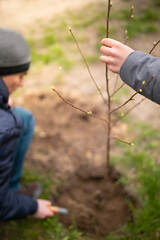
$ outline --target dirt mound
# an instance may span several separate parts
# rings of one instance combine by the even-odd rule
[[[126,199],[129,198],[122,185],[116,182],[118,176],[114,169],[110,172],[110,177],[106,177],[105,156],[105,149],[106,135],[105,137],[106,126],[96,119],[82,113],[63,103],[52,91],[50,95],[45,93],[34,95],[24,96],[24,106],[30,109],[34,114],[36,121],[36,131],[32,146],[27,157],[27,166],[41,164],[44,171],[48,171],[47,165],[53,173],[54,177],[61,179],[61,184],[57,187],[54,185],[52,190],[58,192],[57,197],[53,196],[53,200],[60,206],[69,209],[70,214],[59,218],[66,226],[75,223],[80,230],[87,231],[97,235],[102,235],[112,231],[118,231],[120,227],[130,219],[131,215]],[[69,93],[65,94],[67,100],[84,109],[87,111],[92,110],[93,113],[103,117],[107,107],[98,101],[86,102],[79,96],[74,97]],[[117,131],[121,131],[120,125]]]
[[[80,171],[80,176],[79,173],[75,173],[71,178],[67,179],[66,185],[60,188],[57,202],[59,206],[63,206],[69,209],[69,215],[61,216],[60,218],[61,222],[68,226],[74,223],[80,230],[91,233],[97,236],[105,235],[114,231],[114,232],[119,230],[121,226],[127,222],[131,216],[131,213],[127,205],[126,200],[127,196],[129,200],[129,196],[125,192],[123,186],[119,184],[116,184],[115,180],[111,177],[100,177],[92,174],[92,170],[87,169],[88,175],[83,176],[83,171]]]

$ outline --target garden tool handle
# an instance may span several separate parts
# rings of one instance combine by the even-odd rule
[[[67,214],[68,214],[68,210],[67,209],[55,206],[48,206],[49,209],[56,214],[56,213]]]

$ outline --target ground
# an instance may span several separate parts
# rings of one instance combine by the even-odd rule
[[[111,170],[110,177],[106,175],[105,145],[106,141],[106,126],[100,121],[89,116],[67,105],[50,89],[50,85],[58,70],[51,65],[47,65],[38,72],[30,74],[25,85],[26,90],[22,91],[23,95],[20,94],[14,97],[14,103],[22,105],[32,111],[35,117],[36,123],[35,134],[32,145],[27,155],[25,166],[28,169],[32,167],[41,166],[44,172],[52,175],[51,178],[52,184],[50,197],[53,203],[65,208],[69,209],[69,215],[61,217],[60,220],[67,226],[76,221],[78,229],[99,235],[103,235],[112,231],[119,231],[120,227],[129,220],[131,220],[131,213],[126,200],[128,199],[135,204],[135,200],[122,184],[116,184],[120,174],[114,169]],[[76,9],[90,2],[94,4],[94,0],[82,1],[68,0],[62,1],[50,0],[42,1],[23,1],[13,0],[8,7],[8,2],[3,0],[0,4],[1,16],[0,15],[1,24],[6,27],[13,27],[20,30],[26,34],[27,26],[32,25],[37,21],[44,19],[45,23],[54,14],[63,14],[66,9]],[[94,114],[103,117],[106,112],[106,107],[95,93],[92,86],[88,80],[88,74],[85,69],[81,65],[77,68],[75,68],[64,74],[64,79],[66,79],[58,88],[65,98],[79,107],[88,111],[91,109]],[[159,116],[158,105],[152,103],[146,100],[137,108],[132,111],[133,116],[139,121],[152,122],[152,126],[158,126],[159,122]],[[99,63],[92,64],[91,69],[97,79],[104,79],[105,71],[104,65]],[[114,130],[117,135],[126,136],[127,125],[121,122]],[[132,46],[143,46],[146,50],[152,39],[149,38],[149,43],[144,42],[144,37],[138,43],[132,42]],[[16,14],[17,9],[24,9]],[[8,14],[12,19],[12,23],[8,17]],[[60,181],[55,184],[55,179]],[[38,2],[38,12],[37,9],[37,2]],[[92,97],[88,97],[90,93]]]
[[[54,93],[46,94],[43,93],[26,96],[24,98],[24,106],[30,109],[34,114],[37,126],[34,140],[27,157],[26,165],[27,169],[40,163],[44,171],[48,171],[53,173],[53,178],[57,178],[60,182],[58,187],[53,180],[52,190],[52,201],[59,206],[67,208],[70,214],[60,219],[66,226],[71,225],[75,220],[78,229],[91,232],[95,234],[105,234],[111,231],[117,231],[124,223],[130,219],[131,213],[125,199],[133,200],[129,194],[125,190],[122,184],[115,184],[118,179],[118,174],[114,169],[110,172],[110,176],[106,175],[105,145],[106,139],[105,133],[106,129],[105,125],[83,113],[80,112],[63,103]],[[74,104],[84,109],[88,109],[89,103],[86,104],[83,100],[78,100],[66,92],[65,98]],[[103,114],[106,106],[101,103],[91,101],[94,106],[93,113],[100,116]],[[116,131],[123,132],[123,128],[119,127]]]

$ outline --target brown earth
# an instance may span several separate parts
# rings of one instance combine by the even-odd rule
[[[26,167],[29,168],[32,166],[41,165],[43,172],[47,173],[48,169],[52,173],[54,178],[59,179],[60,183],[56,186],[54,180],[52,188],[52,201],[57,205],[68,209],[70,214],[60,217],[60,220],[66,227],[74,223],[81,231],[93,233],[96,237],[106,234],[113,231],[119,231],[121,226],[131,219],[131,213],[126,200],[129,199],[133,204],[135,199],[126,191],[123,185],[116,182],[121,174],[112,167],[108,177],[106,173],[105,147],[106,139],[106,127],[104,123],[81,112],[62,102],[62,100],[53,93],[48,94],[44,93],[39,94],[25,95],[23,105],[31,110],[34,114],[36,121],[36,128],[34,140],[26,160]],[[65,92],[65,98],[77,106],[88,111],[93,104],[92,112],[99,116],[103,116],[105,112],[105,105],[98,101],[86,102],[82,100],[77,100],[71,93]],[[113,130],[118,134],[125,134],[123,124]]]

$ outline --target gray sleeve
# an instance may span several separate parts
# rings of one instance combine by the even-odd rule
[[[121,67],[120,71],[120,75],[123,81],[132,88],[136,91],[137,91],[141,88],[142,84],[143,81],[148,82],[151,78],[154,73],[155,77],[155,78],[151,80],[151,81],[148,85],[144,87],[142,92],[141,94],[151,100],[159,104],[160,104],[160,58],[151,56],[152,55],[143,52],[137,51],[133,51],[127,58]]]

